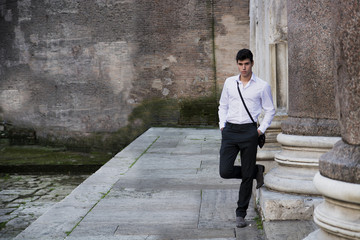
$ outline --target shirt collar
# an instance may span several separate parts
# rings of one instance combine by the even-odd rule
[[[249,83],[253,81],[254,82],[256,82],[256,77],[254,73],[253,72],[250,80]],[[242,83],[240,80],[240,75],[242,74],[239,74],[236,81],[240,83],[241,85]]]

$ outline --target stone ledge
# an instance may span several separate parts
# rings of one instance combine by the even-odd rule
[[[277,192],[268,190],[266,187],[262,187],[257,191],[256,195],[257,202],[257,206],[262,217],[264,221],[287,220],[312,220],[313,216],[314,208],[322,202],[323,202],[323,197],[296,195]]]

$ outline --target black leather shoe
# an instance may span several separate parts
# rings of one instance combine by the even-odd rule
[[[265,170],[265,167],[262,165],[257,165],[258,169],[256,176],[257,183],[256,188],[257,189],[259,189],[264,183],[264,178],[263,174]]]
[[[243,217],[236,217],[236,227],[238,228],[242,228],[247,226],[247,225]]]

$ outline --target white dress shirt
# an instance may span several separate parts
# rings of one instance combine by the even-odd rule
[[[237,82],[239,83],[239,87],[247,107],[255,122],[256,122],[263,109],[265,114],[263,120],[258,128],[263,134],[270,125],[275,114],[275,109],[273,103],[270,85],[263,80],[257,77],[253,73],[249,82],[244,86],[240,80],[240,75],[234,76],[227,78],[224,84],[221,96],[218,114],[219,116],[219,125],[220,129],[224,127],[226,122],[229,122],[235,124],[241,124],[252,123],[252,122],[243,104],[237,89]]]

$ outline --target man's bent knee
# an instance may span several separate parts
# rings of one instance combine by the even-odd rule
[[[219,173],[221,178],[228,179],[232,178],[233,176],[231,175],[233,175],[232,171],[227,170],[225,169],[221,169],[221,167]]]

